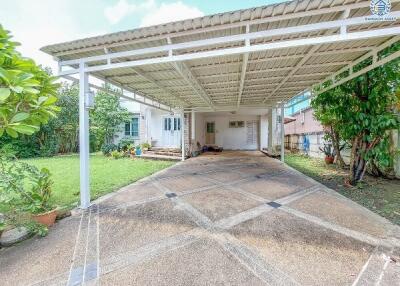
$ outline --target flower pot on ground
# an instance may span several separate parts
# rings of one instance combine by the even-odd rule
[[[141,147],[139,146],[137,146],[135,150],[135,152],[136,156],[140,156],[142,153]]]
[[[334,156],[333,149],[331,145],[332,144],[324,144],[324,148],[319,148],[325,155],[325,163],[328,164],[333,164],[334,160]]]
[[[53,225],[56,219],[57,212],[56,211],[56,207],[50,203],[51,193],[52,192],[51,187],[53,183],[50,177],[51,176],[49,170],[44,168],[37,172],[36,172],[32,179],[33,183],[31,190],[29,193],[31,200],[30,204],[26,208],[32,215],[32,220],[45,225],[49,226]]]
[[[54,210],[48,211],[49,212],[33,215],[32,214],[32,219],[37,222],[44,225],[48,226],[48,227],[53,225],[55,222],[57,215],[57,211],[55,208]]]
[[[325,159],[325,163],[328,164],[333,164],[334,160],[334,157],[332,156],[326,156]]]

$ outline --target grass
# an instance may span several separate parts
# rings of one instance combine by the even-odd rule
[[[90,155],[90,180],[91,198],[92,200],[110,192],[117,190],[122,187],[174,164],[173,162],[167,161],[121,158],[117,160],[98,154]],[[48,158],[38,158],[22,160],[28,163],[36,166],[39,168],[45,167],[49,169],[52,175],[52,179],[54,182],[52,199],[55,204],[61,207],[72,208],[78,204],[79,198],[79,159],[78,155],[71,155],[69,156],[60,156]]]
[[[326,165],[323,159],[311,158],[300,155],[292,154],[286,154],[285,161],[288,165],[309,176],[321,183],[360,204],[386,218],[396,224],[400,225],[400,180],[396,179],[392,180],[383,178],[377,178],[369,176],[365,176],[364,181],[356,187],[350,187],[343,183],[348,174],[345,170],[337,169],[335,165]]]

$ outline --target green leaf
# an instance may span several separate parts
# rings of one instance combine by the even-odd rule
[[[4,101],[9,97],[11,93],[9,88],[0,88],[0,101]]]
[[[40,91],[34,88],[30,87],[26,87],[25,86],[24,91],[28,93],[36,94],[40,93]]]
[[[20,113],[15,114],[11,120],[10,122],[13,123],[19,122],[24,120],[28,118],[29,118],[30,115],[29,114],[24,112],[20,112]]]
[[[17,138],[18,137],[18,133],[11,127],[6,127],[6,129],[5,129],[7,134],[11,137],[13,138]]]
[[[18,93],[22,93],[24,89],[23,87],[19,86],[12,86],[10,87],[14,92]]]
[[[4,133],[4,128],[0,128],[0,136],[1,138]]]
[[[39,130],[39,127],[34,126],[30,125],[20,124],[18,125],[9,125],[9,127],[13,129],[15,131],[23,134],[30,135],[31,135],[38,130]]]

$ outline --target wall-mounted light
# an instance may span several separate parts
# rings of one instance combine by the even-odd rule
[[[89,92],[85,93],[85,108],[88,109],[94,109],[94,104],[95,106],[94,99],[95,96],[93,91],[87,91]]]

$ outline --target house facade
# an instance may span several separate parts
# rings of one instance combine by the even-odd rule
[[[135,144],[150,143],[152,147],[169,148],[181,148],[182,136],[182,130],[184,130],[184,135],[185,149],[188,156],[191,151],[197,150],[199,146],[216,146],[221,147],[225,150],[262,150],[274,152],[280,151],[280,110],[276,109],[269,110],[265,109],[231,112],[191,112],[185,113],[185,122],[181,122],[181,114],[174,114],[141,104],[126,100],[121,99],[121,106],[126,107],[131,114],[131,120],[120,126],[120,131],[115,134],[114,139],[114,143],[118,143],[122,138],[128,138],[135,142]],[[275,136],[269,136],[269,128]]]

